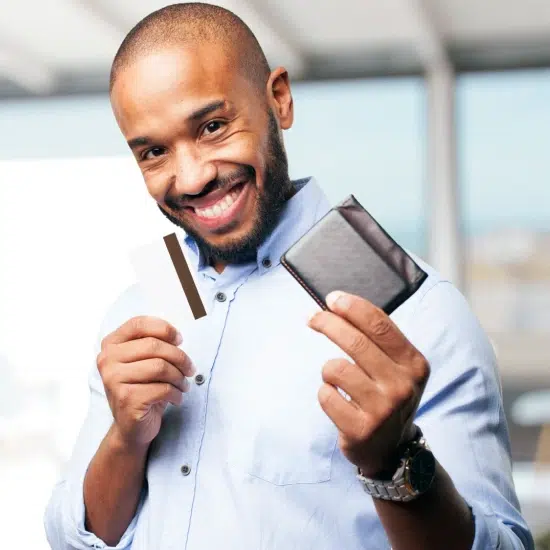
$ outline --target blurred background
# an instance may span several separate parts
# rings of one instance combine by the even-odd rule
[[[240,15],[255,32],[273,66],[284,65],[291,72],[297,121],[285,137],[292,178],[315,175],[333,204],[352,192],[400,243],[435,266],[465,293],[493,342],[500,364],[504,398],[512,440],[515,482],[525,515],[540,541],[550,524],[550,5],[546,0],[311,0],[237,0],[218,3]],[[167,3],[154,0],[22,0],[3,4],[0,25],[0,501],[3,545],[15,548],[47,549],[41,518],[52,487],[72,447],[88,405],[87,375],[94,362],[98,327],[107,307],[135,278],[127,257],[130,249],[171,228],[155,208],[110,111],[107,89],[110,63],[123,37],[142,17]]]

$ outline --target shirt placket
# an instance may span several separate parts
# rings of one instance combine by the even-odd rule
[[[193,405],[196,412],[193,434],[181,456],[179,468],[182,478],[182,489],[181,494],[183,499],[180,503],[179,521],[186,526],[185,539],[185,545],[169,539],[167,546],[177,549],[186,548],[192,519],[193,507],[198,471],[200,467],[200,456],[202,443],[206,427],[209,387],[216,359],[229,313],[230,304],[234,296],[235,289],[211,288],[208,293],[210,302],[209,321],[203,328],[200,335],[200,340],[208,344],[202,346],[195,359],[197,371],[192,381]]]

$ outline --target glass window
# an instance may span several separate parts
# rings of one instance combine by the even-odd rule
[[[468,256],[467,273],[471,299],[485,327],[494,334],[513,333],[542,333],[550,329],[550,71],[465,76],[460,79],[458,93],[460,139],[461,181],[463,196],[464,225],[467,236]]]
[[[539,497],[538,487],[547,485],[550,478],[550,371],[549,367],[550,349],[548,334],[550,323],[550,70],[540,70],[495,74],[477,74],[460,77],[458,91],[459,149],[463,220],[467,246],[466,270],[470,302],[494,343],[502,375],[505,408],[510,430],[516,487],[526,518],[536,533],[546,529],[550,512],[550,499]]]
[[[0,126],[3,132],[2,148],[0,150],[0,160],[58,158],[76,158],[121,155],[128,155],[129,149],[121,133],[111,112],[109,99],[106,93],[86,96],[55,97],[46,99],[5,100],[0,102]]]
[[[315,175],[327,194],[332,204],[339,202],[352,192],[362,204],[388,231],[401,244],[420,256],[426,254],[424,197],[425,155],[425,88],[422,79],[404,78],[388,80],[358,80],[327,82],[300,83],[293,85],[295,104],[295,124],[285,135],[292,177]]]

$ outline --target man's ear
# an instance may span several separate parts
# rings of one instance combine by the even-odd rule
[[[281,129],[286,130],[292,126],[294,117],[293,106],[293,100],[291,92],[288,73],[284,67],[279,67],[273,70],[267,83],[267,94],[272,108],[278,119]]]

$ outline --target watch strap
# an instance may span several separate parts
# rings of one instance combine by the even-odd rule
[[[403,478],[397,484],[392,481],[375,481],[361,476],[360,478],[365,488],[366,492],[375,498],[386,500],[390,500],[398,502],[407,502],[416,498],[417,494],[409,489]]]
[[[420,493],[416,491],[407,483],[406,474],[409,459],[414,455],[416,451],[422,449],[429,450],[420,428],[416,426],[416,432],[414,438],[399,447],[400,456],[399,463],[390,479],[373,479],[363,476],[359,468],[357,476],[362,483],[366,492],[374,498],[399,502],[408,502],[418,497]]]

